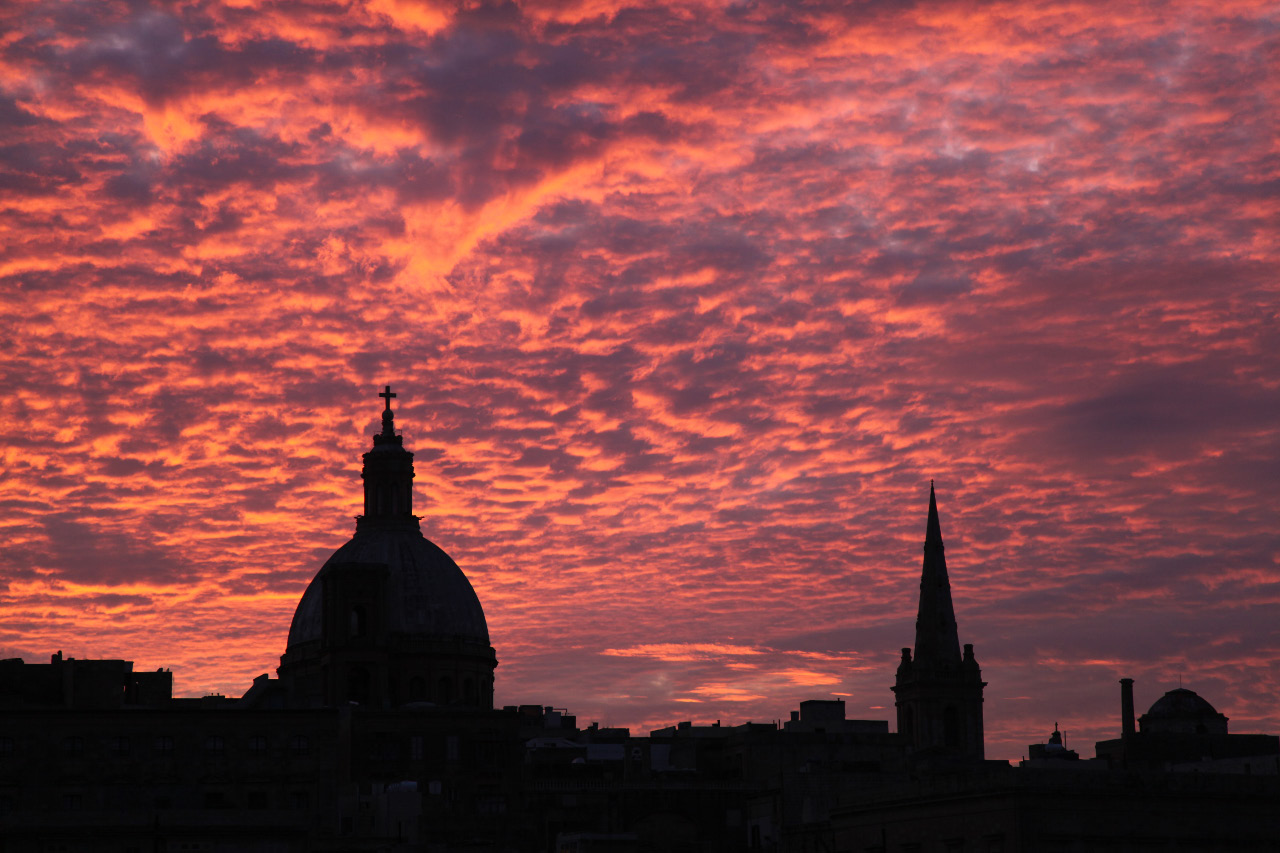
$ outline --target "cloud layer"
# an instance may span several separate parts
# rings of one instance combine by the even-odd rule
[[[99,2],[6,4],[0,15],[0,527],[0,654],[40,659],[55,650],[175,667],[178,691],[238,693],[278,659],[295,602],[324,558],[349,536],[360,504],[359,457],[376,428],[382,383],[400,393],[397,421],[416,457],[423,531],[456,559],[479,591],[499,655],[498,701],[551,703],[618,726],[781,718],[804,697],[844,695],[852,716],[892,719],[890,684],[898,647],[910,644],[929,478],[936,478],[962,640],[975,643],[987,679],[988,755],[1015,759],[1060,720],[1078,748],[1118,730],[1116,678],[1136,677],[1141,706],[1182,680],[1232,718],[1233,731],[1280,731],[1280,543],[1271,489],[1280,474],[1280,155],[1280,15],[1257,2],[1155,2],[1124,9],[1089,3],[518,4]]]

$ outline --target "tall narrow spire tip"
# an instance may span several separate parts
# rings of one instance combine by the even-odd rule
[[[915,657],[917,664],[959,666],[963,661],[955,620],[935,492],[931,484],[926,537],[925,539],[917,623]]]
[[[931,479],[927,527],[926,536],[926,543],[930,543],[935,542],[941,545],[942,539],[940,529],[940,524],[933,481]]]

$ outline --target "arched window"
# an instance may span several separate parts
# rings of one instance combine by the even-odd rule
[[[351,609],[349,623],[349,635],[352,637],[361,637],[366,634],[367,628],[365,608],[361,605],[356,605]]]

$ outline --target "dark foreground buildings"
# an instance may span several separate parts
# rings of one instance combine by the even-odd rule
[[[983,679],[971,645],[960,646],[935,499],[931,488],[914,648],[905,648],[895,678],[896,733],[883,721],[847,720],[842,701],[808,700],[783,724],[675,726],[637,737],[624,729],[579,726],[567,712],[544,706],[493,707],[495,656],[480,603],[465,576],[446,554],[422,536],[412,509],[412,457],[395,431],[388,387],[382,429],[364,460],[365,505],[353,538],[326,562],[299,602],[276,679],[260,675],[241,698],[173,699],[170,672],[134,672],[128,661],[54,658],[46,665],[0,660],[0,851],[259,851],[561,851],[567,853],[798,851],[861,853],[1195,850],[1280,851],[1280,744],[1275,736],[1229,734],[1226,718],[1189,689],[1170,691],[1135,721],[1131,680],[1122,681],[1120,737],[1096,744],[1096,759],[1080,759],[1055,732],[1018,767],[983,759]]]

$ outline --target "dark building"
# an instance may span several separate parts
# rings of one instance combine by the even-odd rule
[[[445,552],[424,537],[412,508],[413,454],[404,448],[402,436],[395,433],[391,399],[396,395],[386,388],[381,432],[373,437],[373,448],[363,456],[364,514],[357,518],[355,536],[330,557],[302,596],[290,627],[287,646],[278,671],[287,704],[293,707],[332,707],[350,702],[365,707],[388,708],[414,703],[492,709],[496,661],[481,604],[465,575]]]
[[[1085,761],[1066,746],[1056,724],[1047,744],[1031,744],[1028,758],[1017,769],[996,761],[962,770],[885,776],[878,788],[862,791],[833,810],[827,827],[807,826],[792,835],[817,843],[789,848],[849,851],[951,851],[1081,853],[1096,851],[1280,851],[1280,740],[1271,735],[1228,735],[1225,717],[1192,691],[1180,688],[1165,694],[1134,726],[1132,679],[1122,680],[1121,738],[1096,744],[1097,758]]]
[[[242,697],[173,698],[171,672],[135,673],[129,661],[87,661],[55,655],[49,665],[0,660],[0,851],[236,851],[521,849],[523,750],[517,713],[492,710],[495,657],[480,601],[451,557],[423,536],[412,510],[413,457],[396,434],[389,387],[380,430],[363,459],[365,502],[354,536],[325,563],[299,601],[276,680],[261,674]]]
[[[388,387],[382,425],[363,461],[365,504],[353,537],[323,565],[298,604],[276,679],[261,674],[241,697],[173,698],[170,672],[135,672],[129,661],[53,657],[47,665],[0,660],[0,853],[187,851],[273,853],[316,851],[600,853],[931,853],[945,851],[1240,850],[1280,852],[1280,745],[1274,736],[1228,734],[1227,718],[1190,690],[1171,690],[1135,723],[1131,680],[1122,681],[1122,737],[1097,744],[1097,759],[1080,760],[1056,730],[1021,767],[983,759],[983,682],[971,645],[960,646],[934,491],[931,484],[914,649],[904,649],[895,684],[898,733],[884,721],[847,720],[842,700],[806,700],[785,724],[676,725],[634,737],[627,729],[582,726],[566,711],[542,704],[492,708],[496,657],[479,600],[458,565],[423,536],[412,510],[413,457],[396,434]]]
[[[63,708],[104,710],[138,707],[160,707],[172,700],[172,673],[167,670],[134,673],[132,661],[116,660],[78,660],[73,657],[64,658],[60,650],[53,655],[49,664],[26,664],[20,659],[0,660],[0,708],[32,704]]]
[[[931,482],[918,611],[916,623],[914,658],[911,648],[904,648],[893,689],[896,699],[898,731],[905,739],[911,752],[919,758],[982,761],[984,756],[983,707],[983,681],[971,644],[965,644],[961,652],[934,490]]]
[[[1028,746],[1028,760],[1021,766],[1033,766],[1038,764],[1080,760],[1078,752],[1067,748],[1064,742],[1063,734],[1059,730],[1056,722],[1053,730],[1046,744],[1032,744]]]
[[[1179,687],[1166,693],[1134,724],[1133,679],[1121,679],[1121,738],[1098,742],[1095,746],[1096,755],[1114,769],[1148,771],[1192,770],[1280,775],[1280,737],[1263,734],[1229,734],[1228,718],[1192,690]]]
[[[887,780],[885,785],[853,801],[833,814],[830,835],[808,848],[861,853],[945,853],[955,851],[986,853],[1096,853],[1100,851],[1251,851],[1273,853],[1280,847],[1280,779],[1217,774],[1123,773],[1091,768],[1092,761],[1077,761],[1056,769],[980,766],[965,774],[942,774]]]

